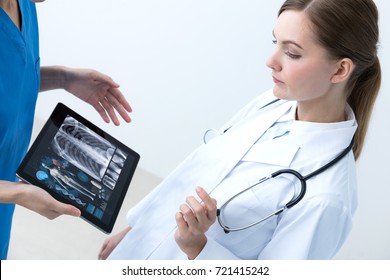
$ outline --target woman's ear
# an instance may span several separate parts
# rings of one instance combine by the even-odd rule
[[[354,64],[352,60],[348,58],[343,58],[345,59],[342,59],[337,62],[337,69],[336,71],[332,77],[331,81],[334,83],[338,83],[343,82],[348,80],[354,69]]]

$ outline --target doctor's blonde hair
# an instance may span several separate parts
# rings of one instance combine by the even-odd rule
[[[282,6],[279,11],[278,16],[286,10],[304,11],[306,15],[311,23],[317,40],[328,52],[331,58],[339,59],[348,58],[352,60],[355,66],[354,70],[349,78],[347,85],[347,101],[354,111],[358,125],[355,135],[355,141],[353,149],[356,160],[358,158],[362,149],[373,107],[380,88],[381,80],[381,68],[377,53],[377,47],[379,38],[378,17],[378,10],[373,0],[287,0]]]

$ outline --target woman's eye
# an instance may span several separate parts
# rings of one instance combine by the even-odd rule
[[[302,56],[294,54],[288,51],[284,53],[286,54],[286,55],[292,59],[298,59]]]
[[[301,55],[295,54],[290,51],[286,50],[285,49],[285,53],[289,58],[293,59],[297,59],[301,58]],[[272,43],[276,45],[277,44],[277,40],[275,38],[274,40],[273,38]]]

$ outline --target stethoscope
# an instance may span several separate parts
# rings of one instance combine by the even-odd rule
[[[294,206],[302,200],[306,192],[306,181],[311,178],[322,173],[334,165],[350,152],[352,150],[354,143],[354,139],[352,139],[348,147],[343,150],[338,156],[328,163],[307,175],[305,177],[295,170],[291,169],[285,169],[279,170],[273,173],[269,176],[261,179],[259,181],[240,192],[235,195],[221,205],[219,209],[217,209],[217,218],[218,222],[223,229],[225,233],[240,231],[254,226],[267,220],[272,217],[280,214],[286,210]],[[233,228],[227,225],[222,221],[221,214],[224,209],[232,200],[248,190],[268,180],[278,177],[283,174],[289,174],[295,176],[300,182],[300,191],[298,195],[294,197],[287,203],[283,207],[259,220],[246,226]]]
[[[338,156],[328,163],[307,175],[305,177],[297,171],[292,169],[285,169],[279,170],[273,173],[269,176],[261,179],[257,182],[246,188],[232,197],[221,205],[219,209],[217,209],[217,218],[218,222],[223,229],[225,233],[240,231],[252,227],[269,219],[280,214],[286,210],[294,206],[302,200],[306,192],[306,181],[311,178],[325,171],[334,165],[338,162],[352,150],[354,143],[354,137],[350,143]],[[274,212],[257,221],[246,226],[238,227],[230,227],[223,222],[221,217],[222,212],[227,205],[234,199],[245,192],[254,187],[271,179],[273,179],[284,174],[289,174],[295,176],[300,182],[300,191],[298,195],[294,197],[287,203],[282,207]],[[206,144],[213,138],[219,135],[223,135],[230,127],[221,132],[215,129],[207,129],[203,137],[203,141]],[[268,106],[280,100],[276,99],[257,109],[259,110]]]

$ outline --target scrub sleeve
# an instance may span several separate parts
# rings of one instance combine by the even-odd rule
[[[19,0],[20,11],[21,15],[21,30],[19,30],[6,13],[0,8],[0,117],[0,180],[11,181],[16,181],[17,179],[15,174],[18,166],[27,150],[30,141],[37,95],[39,90],[40,74],[39,41],[37,15],[35,4],[29,0]],[[15,204],[0,204],[0,259],[6,259],[9,245],[12,220]]]

